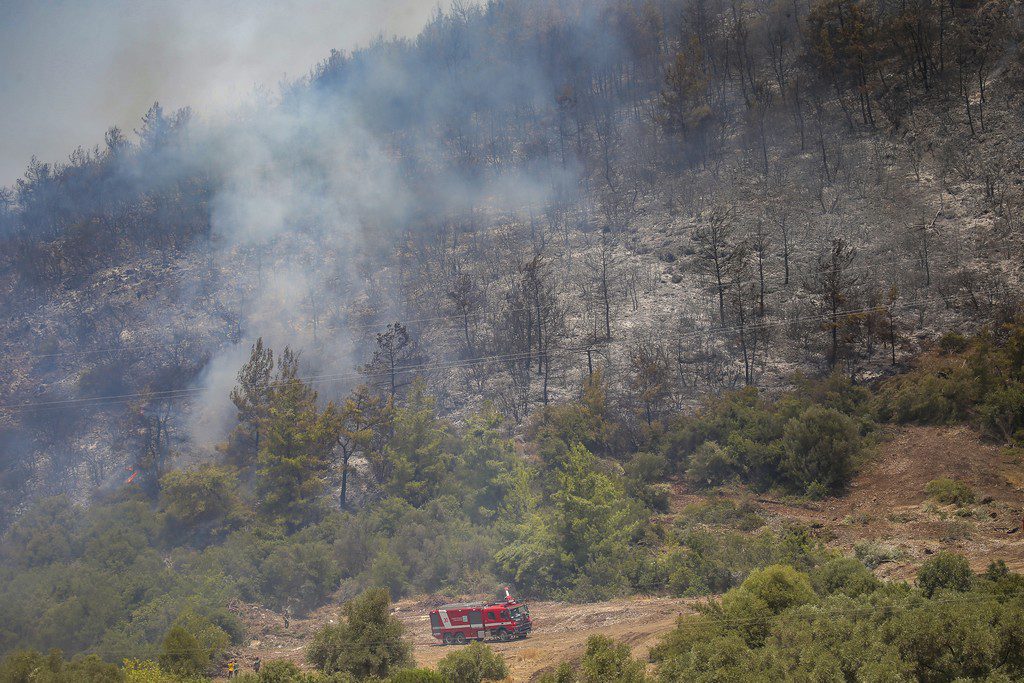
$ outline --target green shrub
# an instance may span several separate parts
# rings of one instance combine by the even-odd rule
[[[641,452],[635,454],[626,466],[625,471],[627,477],[646,484],[651,484],[662,480],[668,472],[669,464],[667,458],[662,454]]]
[[[917,580],[918,585],[928,597],[932,597],[936,591],[942,589],[958,591],[966,591],[971,588],[972,574],[969,564],[966,558],[960,555],[943,551],[937,554],[922,565],[918,573]]]
[[[783,474],[797,489],[805,491],[815,483],[832,491],[846,485],[852,472],[855,459],[861,452],[861,440],[856,426],[850,418],[835,410],[818,406],[812,406],[786,424],[783,440],[785,453],[782,464]]]
[[[579,665],[577,679],[581,683],[643,683],[647,680],[644,663],[633,658],[629,646],[602,635],[596,635],[588,638],[584,655]]]
[[[686,475],[688,480],[695,485],[701,487],[708,487],[720,485],[733,475],[736,464],[732,459],[730,453],[712,440],[703,444],[699,447],[690,459]]]
[[[343,618],[337,625],[328,625],[315,633],[307,651],[307,659],[321,671],[328,674],[339,672],[349,673],[358,678],[373,676],[384,678],[393,669],[407,667],[412,663],[410,646],[403,639],[403,626],[390,612],[390,600],[385,589],[371,589],[344,605],[342,613]]]
[[[960,506],[973,504],[976,498],[972,489],[963,482],[945,478],[941,478],[929,481],[925,488],[926,494],[939,502],[947,504],[954,504]]]
[[[762,644],[770,631],[772,617],[792,607],[812,602],[817,598],[807,576],[786,565],[773,565],[761,570],[754,570],[738,588],[729,591],[722,597],[721,608],[725,618],[738,624],[737,631],[748,645],[755,646]]]
[[[390,595],[401,597],[406,594],[408,587],[407,575],[409,569],[408,565],[392,552],[385,550],[376,555],[370,568],[369,574],[371,585],[382,587],[387,589]]]
[[[122,671],[125,683],[181,683],[182,678],[162,670],[156,662],[149,660],[128,659],[123,661]]]
[[[773,614],[777,614],[796,605],[806,604],[815,601],[815,594],[807,575],[787,565],[772,565],[762,569],[752,571],[737,590],[741,592],[749,593],[764,603]]]
[[[270,660],[262,664],[258,679],[260,683],[293,683],[299,680],[302,675],[301,671],[297,665],[290,661],[284,660]]]
[[[480,642],[473,642],[468,646],[455,651],[441,659],[437,666],[437,670],[441,678],[446,683],[480,683],[484,681],[498,681],[505,678],[510,674],[503,658],[488,646]]]
[[[898,560],[903,555],[898,549],[871,541],[862,541],[855,544],[854,549],[855,557],[859,560],[869,569],[874,569],[882,564]]]
[[[676,524],[684,526],[689,526],[697,524],[724,526],[744,531],[752,531],[764,526],[765,521],[757,512],[756,506],[750,500],[744,500],[738,505],[732,500],[725,498],[718,498],[691,504],[683,508]]]
[[[641,452],[634,455],[625,468],[627,494],[636,499],[655,512],[666,513],[669,509],[669,494],[665,487],[654,484],[663,480],[668,471],[669,466],[665,455]]]
[[[531,420],[527,429],[527,435],[538,447],[538,452],[545,464],[550,467],[557,466],[572,446],[581,445],[591,452],[608,456],[614,449],[620,427],[614,419],[608,401],[602,371],[598,369],[585,380],[581,400],[571,403],[547,405]]]
[[[882,584],[864,564],[854,558],[845,557],[834,559],[811,571],[811,581],[817,593],[823,596],[839,593],[853,598],[870,593],[879,588]]]
[[[1024,383],[1018,382],[1011,382],[1006,386],[986,394],[984,401],[980,404],[978,411],[982,426],[990,436],[1005,442],[1015,442],[1024,444]]]
[[[347,673],[339,672],[329,675],[324,675],[316,673],[305,672],[292,662],[285,660],[272,660],[263,664],[258,675],[248,672],[239,676],[237,680],[243,683],[354,683],[355,679]]]
[[[159,657],[159,665],[162,670],[181,676],[196,676],[202,674],[210,664],[210,655],[207,649],[202,646],[198,639],[181,625],[173,625],[163,640]]]
[[[939,340],[938,346],[943,355],[953,355],[961,352],[967,349],[969,345],[968,338],[956,332],[951,331],[944,334]]]
[[[237,473],[233,468],[204,465],[184,470],[172,470],[161,479],[160,507],[167,517],[168,530],[172,538],[183,536],[193,543],[206,541],[220,537],[243,523],[249,514],[238,492]]]
[[[960,366],[927,366],[896,378],[883,385],[878,397],[878,410],[880,419],[902,423],[931,424],[945,424],[967,418],[979,392],[978,384],[968,371]]]
[[[37,500],[18,520],[11,528],[3,541],[0,554],[6,562],[19,567],[35,567],[70,559],[75,550],[73,533],[78,525],[80,511],[75,508],[65,495]]]
[[[276,545],[259,567],[261,595],[267,604],[280,608],[289,606],[303,612],[321,604],[325,598],[337,588],[341,579],[341,572],[333,554],[332,547],[325,542],[299,536],[291,538]]]
[[[0,683],[121,683],[123,677],[117,666],[104,662],[95,654],[66,661],[60,651],[54,650],[45,655],[39,652],[32,650],[13,652],[0,660]]]

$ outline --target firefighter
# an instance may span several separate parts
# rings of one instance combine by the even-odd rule
[[[261,666],[261,659],[258,655],[254,660],[253,664],[253,668],[255,672],[255,673],[260,674],[259,673]]]
[[[227,671],[228,675],[228,678],[234,678],[236,674],[236,661],[233,657],[228,663]]]

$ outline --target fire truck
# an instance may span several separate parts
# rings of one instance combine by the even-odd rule
[[[456,603],[443,605],[429,612],[432,636],[445,645],[462,644],[472,640],[484,640],[489,638],[504,642],[517,638],[525,638],[533,628],[528,606],[514,600],[506,587],[506,600],[498,603]]]

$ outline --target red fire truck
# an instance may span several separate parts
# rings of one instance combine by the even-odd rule
[[[471,640],[481,640],[492,638],[504,642],[517,638],[526,638],[532,629],[532,622],[528,607],[525,603],[516,602],[505,588],[506,600],[499,603],[458,603],[443,605],[430,612],[430,618],[432,635],[446,645],[455,644],[463,644]]]

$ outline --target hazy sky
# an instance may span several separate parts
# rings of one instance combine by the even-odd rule
[[[332,48],[349,49],[380,35],[414,35],[438,5],[438,0],[0,0],[0,185],[9,185],[21,174],[33,154],[45,161],[62,161],[78,145],[89,146],[102,142],[104,130],[115,124],[130,133],[155,99],[168,111],[188,104],[202,117],[214,116],[249,96],[258,83],[275,92],[281,79],[302,76]]]

